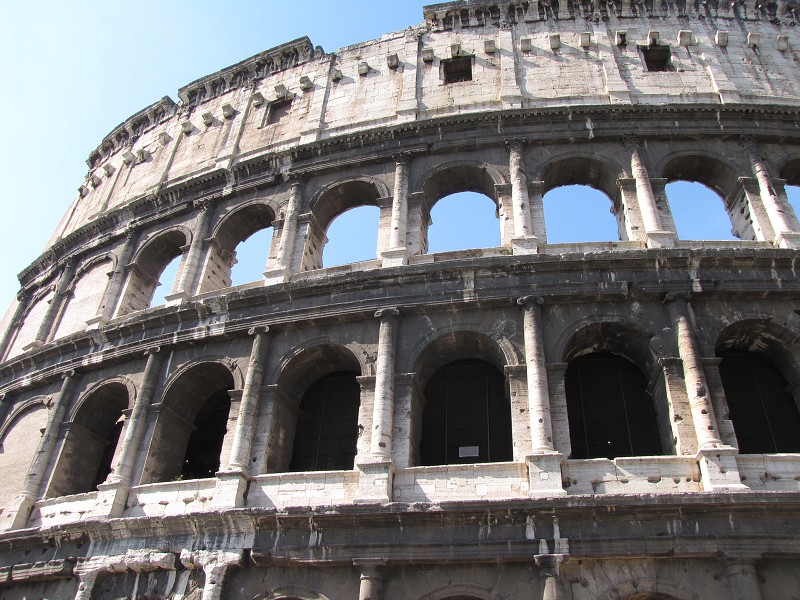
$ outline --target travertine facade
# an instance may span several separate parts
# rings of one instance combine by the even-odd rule
[[[797,262],[800,228],[784,189],[800,183],[800,43],[796,3],[481,2],[472,0],[424,7],[425,23],[329,54],[301,38],[197,81],[126,120],[90,155],[88,175],[43,255],[20,275],[22,287],[0,340],[0,475],[0,598],[92,598],[561,599],[794,599],[800,589],[800,444]],[[590,185],[607,194],[619,228],[617,243],[548,244],[542,196],[568,183]],[[437,254],[426,252],[431,206],[458,190],[482,192],[496,202],[501,247]],[[686,241],[677,236],[664,185],[673,180],[701,181],[721,195],[739,242]],[[380,207],[377,260],[324,269],[325,231],[338,214],[362,204]],[[236,244],[266,226],[275,229],[262,281],[230,288]],[[182,262],[166,306],[148,307],[163,267],[177,255]],[[477,372],[486,373],[485,414],[465,415],[467,398]],[[619,373],[620,393],[584,386],[610,369]],[[470,441],[468,429],[478,421],[488,441]],[[753,370],[754,389],[735,378]]]

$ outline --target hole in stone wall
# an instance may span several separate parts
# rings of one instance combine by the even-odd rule
[[[512,444],[510,404],[505,394],[505,380],[502,373],[485,361],[471,359],[453,362],[437,370],[431,377],[425,387],[425,403],[422,415],[422,431],[420,445],[420,464],[424,466],[452,464],[463,464],[512,461]]]
[[[153,307],[162,305],[166,303],[165,296],[171,294],[174,286],[177,273],[183,256],[181,254],[170,261],[166,266],[161,273],[151,301],[149,306]]]
[[[500,236],[496,204],[487,196],[474,192],[459,192],[442,198],[436,202],[431,211],[431,224],[428,231],[428,253],[444,252],[480,248],[492,248],[500,246]]]
[[[671,62],[671,53],[669,45],[652,45],[650,46],[639,46],[645,65],[647,71],[652,72],[674,71],[674,68]]]
[[[262,279],[271,245],[274,231],[271,226],[256,232],[236,246],[236,261],[231,272],[231,285],[235,286],[257,281]]]
[[[610,211],[612,201],[602,192],[587,185],[567,185],[549,190],[543,198],[547,239],[548,243],[567,243],[597,241],[619,241],[617,221]]]
[[[331,223],[326,233],[328,240],[323,251],[323,266],[328,267],[375,259],[378,235],[380,210],[375,206],[359,206],[338,215]]]
[[[444,79],[444,83],[447,84],[472,80],[472,56],[465,56],[461,57],[456,57],[449,59],[441,60],[442,64]]]
[[[688,240],[735,240],[740,238],[733,235],[731,221],[726,211],[722,198],[712,190],[701,183],[685,181],[678,181],[667,184],[666,192],[678,235],[679,239]]]

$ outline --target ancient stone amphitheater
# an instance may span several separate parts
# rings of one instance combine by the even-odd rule
[[[43,255],[19,275],[22,286],[0,339],[0,476],[0,598],[187,598],[432,600],[797,599],[800,588],[800,364],[797,267],[800,227],[784,190],[800,183],[800,44],[796,2],[478,1],[425,6],[424,23],[328,54],[299,38],[188,85],[124,121],[90,154],[88,176]],[[548,244],[542,199],[548,191],[571,183],[591,186],[607,195],[618,227],[618,242]],[[501,246],[435,254],[427,252],[431,207],[458,191],[481,192],[496,203]],[[677,180],[700,182],[719,193],[738,241],[691,241],[678,237],[664,185]],[[322,261],[328,226],[341,213],[364,204],[380,209],[377,259],[330,269]],[[262,281],[231,288],[230,275],[238,242],[269,226],[275,230]],[[181,265],[165,306],[150,306],[159,275],[175,256]]]

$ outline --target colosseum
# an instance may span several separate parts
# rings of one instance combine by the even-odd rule
[[[88,157],[89,173],[43,254],[24,270],[0,340],[0,598],[338,600],[796,600],[800,595],[800,284],[797,276],[800,227],[785,189],[800,184],[800,43],[797,1],[470,0],[425,6],[423,23],[330,53],[301,37],[202,78],[138,112],[108,134]],[[608,242],[549,243],[542,196],[568,184],[590,186],[607,196],[619,239]],[[431,210],[440,199],[463,191],[482,193],[496,205],[499,247],[429,253]],[[665,188],[673,181],[698,182],[717,192],[736,240],[681,240]],[[329,225],[342,213],[366,205],[379,210],[376,259],[331,267],[323,261]],[[265,228],[274,232],[260,281],[231,286],[238,244]],[[167,263],[180,261],[171,292],[158,307],[152,297]]]

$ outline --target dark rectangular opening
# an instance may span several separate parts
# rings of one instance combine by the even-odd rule
[[[472,55],[442,60],[444,75],[444,83],[447,84],[472,80]]]
[[[673,67],[671,61],[671,54],[669,45],[652,45],[648,46],[638,46],[641,52],[645,62],[646,70],[650,72],[657,72],[672,71]]]

